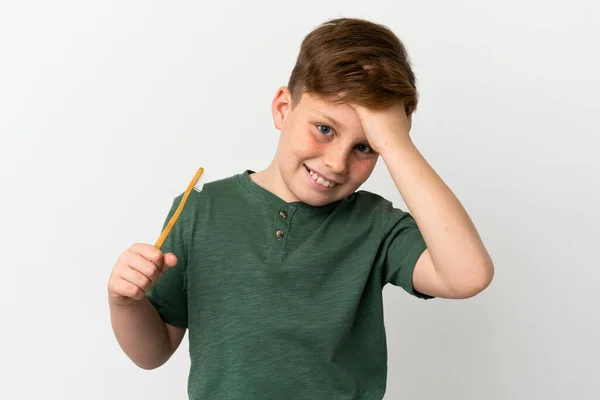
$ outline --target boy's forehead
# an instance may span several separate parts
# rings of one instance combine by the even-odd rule
[[[341,126],[346,125],[342,122],[345,120],[352,119],[353,115],[352,116],[353,110],[348,105],[335,103],[330,101],[317,101],[305,104],[305,110],[307,114],[326,118],[335,124]]]
[[[343,105],[335,101],[335,96],[329,96],[327,97],[309,93],[305,93],[302,97],[302,100],[304,100],[306,105],[309,105],[313,107],[317,107],[321,108],[325,107],[330,108],[339,108]]]
[[[343,103],[337,103],[332,100],[311,96],[307,96],[306,101],[303,105],[304,112],[308,118],[315,117],[325,118],[333,125],[346,131],[352,132],[361,140],[366,139],[360,119],[353,108],[349,104]]]
[[[334,99],[327,99],[322,97],[310,96],[306,96],[306,101],[301,102],[301,104],[306,111],[313,114],[316,113],[320,114],[324,114],[328,116],[335,116],[331,114],[336,114],[338,115],[343,114],[347,119],[348,115],[348,112],[353,110],[348,104],[342,103],[337,103],[332,100]]]

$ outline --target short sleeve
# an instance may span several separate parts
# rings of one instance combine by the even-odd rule
[[[183,211],[163,243],[161,249],[165,254],[171,252],[177,257],[178,261],[177,265],[166,270],[157,284],[145,294],[151,303],[157,310],[163,321],[171,325],[182,328],[187,328],[188,321],[187,314],[186,267],[187,259],[186,242],[187,238],[185,234],[187,230],[184,226],[185,222]],[[175,212],[183,196],[179,195],[174,201],[166,219],[163,225],[163,229],[167,224],[171,217]]]
[[[382,271],[382,283],[384,286],[389,283],[402,288],[411,295],[424,299],[430,299],[434,297],[419,292],[413,288],[413,275],[414,269],[419,258],[427,248],[426,244],[416,222],[410,213],[404,211],[393,207],[391,202],[385,201],[381,208],[381,214],[382,236],[383,240],[382,249],[383,254]]]

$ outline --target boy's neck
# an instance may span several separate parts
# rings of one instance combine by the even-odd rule
[[[274,159],[266,168],[260,171],[250,174],[250,178],[254,183],[278,197],[287,202],[297,201],[286,188],[281,177],[278,167]]]

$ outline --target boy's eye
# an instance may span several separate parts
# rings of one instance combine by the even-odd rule
[[[359,152],[363,153],[366,153],[371,152],[371,148],[367,145],[363,144],[358,144],[357,146],[356,144],[356,148]]]
[[[327,135],[331,134],[332,130],[329,126],[323,125],[317,125],[317,127],[321,133],[325,134],[323,135]]]

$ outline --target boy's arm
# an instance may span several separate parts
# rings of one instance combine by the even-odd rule
[[[155,308],[145,296],[142,300],[125,305],[119,305],[113,301],[109,301],[112,327],[120,347],[135,364],[144,369],[152,369],[160,367],[171,357],[179,346],[185,334],[186,329],[172,326],[163,322]]]
[[[413,276],[413,285],[416,290],[436,297],[453,298],[463,298],[472,297],[486,288],[493,278],[493,263],[472,222],[457,198],[430,166],[412,143],[408,142],[403,145],[392,145],[381,153],[393,179],[416,222],[428,247],[417,261]]]
[[[112,328],[120,347],[135,364],[145,369],[154,369],[164,364],[172,355],[180,344],[185,332],[183,325],[179,328],[167,325],[148,295],[160,282],[178,281],[180,260],[172,253],[165,254],[160,250],[149,244],[136,243],[121,254],[112,270],[108,285],[108,297]]]
[[[465,298],[473,296],[486,288],[492,280],[494,271],[493,263],[477,231],[461,203],[427,162],[410,139],[411,118],[407,118],[403,103],[383,111],[372,111],[355,105],[371,147],[381,155],[399,191],[415,220],[422,234],[428,249],[423,252],[416,265],[413,276],[413,286],[418,291],[435,297],[446,298]]]

